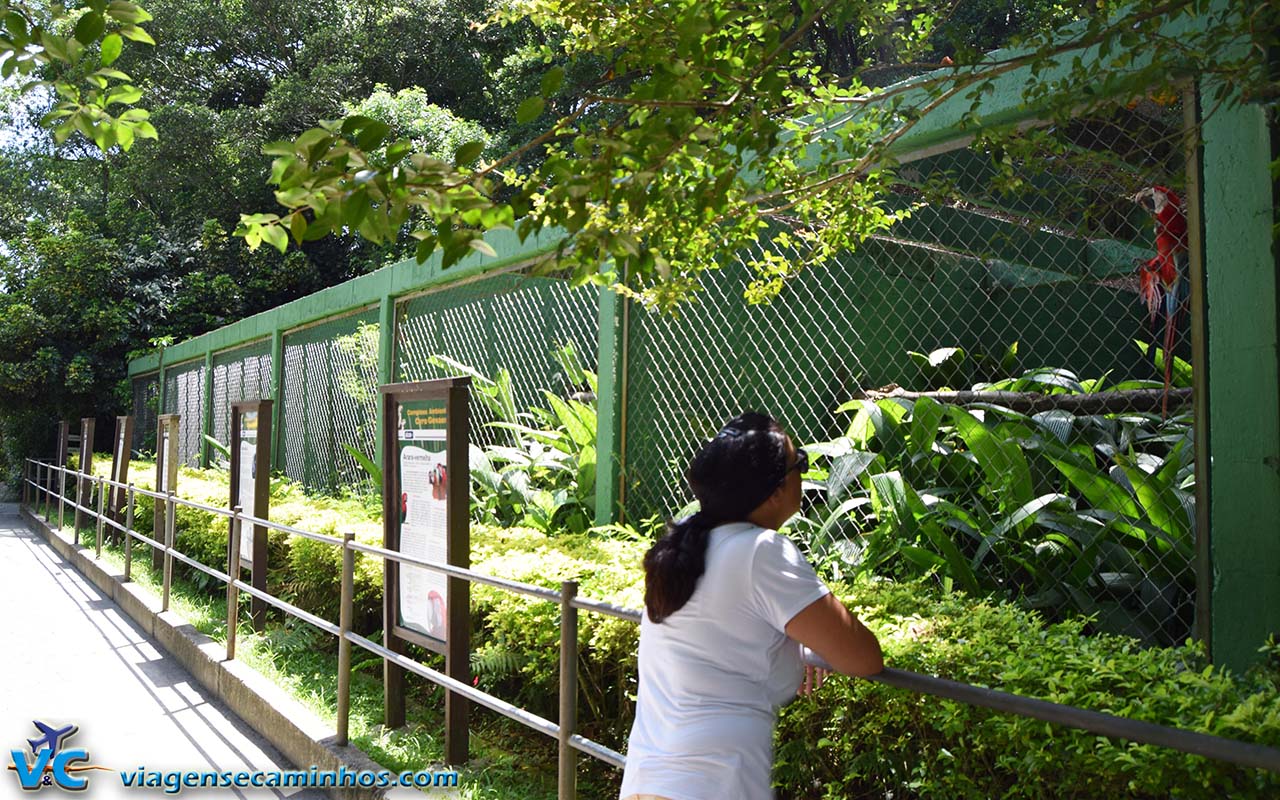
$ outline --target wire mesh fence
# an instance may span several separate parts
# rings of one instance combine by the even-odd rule
[[[130,446],[134,452],[155,453],[155,443],[160,383],[158,373],[134,378],[131,382],[132,398],[130,413],[134,416],[133,434]]]
[[[463,366],[500,385],[502,413],[480,399],[483,386],[473,387],[471,432],[473,443],[481,447],[512,443],[509,432],[489,424],[495,422],[530,422],[527,409],[547,406],[544,390],[564,398],[590,391],[590,387],[571,381],[556,354],[568,346],[585,369],[596,371],[598,327],[598,289],[591,287],[571,288],[565,281],[510,273],[416,297],[398,304],[397,380],[414,381],[458,375]],[[499,377],[500,370],[509,374],[509,383]]]
[[[595,455],[594,387],[581,369],[599,369],[601,290],[510,271],[394,300],[395,336],[382,337],[375,306],[284,333],[277,468],[316,491],[377,492],[353,454],[374,458],[380,359],[391,358],[396,382],[473,374],[472,443],[493,456],[472,473],[510,514],[498,521],[556,528],[570,517],[554,509],[574,502],[577,527],[594,520],[594,470],[609,459],[620,466],[623,509],[629,521],[677,516],[691,500],[682,473],[694,449],[730,417],[748,408],[776,415],[813,458],[803,513],[790,529],[814,559],[837,576],[863,570],[890,577],[933,576],[946,586],[1022,601],[1052,614],[1089,613],[1099,629],[1133,634],[1148,642],[1175,643],[1195,632],[1195,480],[1191,409],[1183,116],[1177,94],[1164,93],[1008,138],[987,138],[899,165],[889,206],[903,215],[894,227],[825,266],[798,270],[773,303],[750,305],[743,298],[752,252],[706,278],[700,298],[673,317],[631,308],[620,346],[621,382],[605,384],[621,412],[618,452]],[[271,351],[265,339],[213,357],[211,435],[225,440],[230,401],[271,394]],[[183,414],[181,456],[189,464],[199,457],[203,362],[165,368],[164,410]],[[806,258],[776,237],[761,244],[794,264]],[[540,492],[525,479],[541,470],[558,477]],[[574,436],[587,436],[551,460],[538,461]],[[517,428],[565,428],[536,438]]]
[[[244,399],[272,398],[272,371],[271,342],[269,338],[214,355],[211,392],[212,412],[212,438],[225,445],[230,443],[231,416],[230,404]],[[215,453],[215,460],[221,459]]]
[[[200,465],[205,427],[205,391],[206,367],[203,360],[193,360],[183,364],[167,367],[164,374],[163,413],[181,415],[179,422],[179,463],[194,467]]]
[[[803,518],[792,525],[814,558],[837,573],[863,570],[894,577],[932,574],[947,585],[1016,599],[1052,613],[1073,611],[1094,615],[1099,629],[1133,634],[1148,642],[1180,642],[1193,632],[1195,527],[1185,220],[1181,109],[1173,96],[1117,108],[1000,142],[986,141],[901,166],[892,206],[909,215],[888,232],[827,267],[802,271],[771,305],[749,306],[740,297],[749,274],[741,262],[710,280],[702,300],[675,319],[637,312],[631,317],[627,398],[626,507],[632,518],[676,515],[690,499],[681,474],[693,449],[733,415],[749,407],[775,413],[815,459]],[[1170,350],[1170,392],[1164,389],[1165,349]]]
[[[277,469],[315,491],[373,492],[372,482],[347,447],[372,460],[375,450],[378,386],[378,309],[372,308],[334,318],[284,335],[283,363],[282,409]]]

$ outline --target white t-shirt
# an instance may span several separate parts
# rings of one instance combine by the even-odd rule
[[[677,800],[767,800],[771,799],[772,733],[778,708],[794,696],[803,676],[800,645],[785,635],[784,627],[797,613],[830,592],[794,544],[785,536],[749,523],[731,523],[710,531],[705,571],[688,603],[657,625],[644,614],[639,643],[639,691],[636,718],[630,736],[621,795],[653,794]]]

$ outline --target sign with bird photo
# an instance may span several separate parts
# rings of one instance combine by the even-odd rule
[[[465,568],[470,567],[469,377],[382,386],[382,456],[384,548],[418,562]],[[468,581],[422,565],[384,558],[384,627],[388,649],[403,654],[410,643],[445,655],[445,674],[463,683],[470,681],[470,594]],[[446,691],[446,762],[459,764],[467,758],[467,702],[460,694]],[[384,662],[384,722],[389,729],[405,724],[405,669],[389,659]]]
[[[399,403],[397,426],[399,445],[397,464],[399,475],[398,519],[400,527],[400,552],[431,562],[446,563],[448,559],[447,494],[449,465],[446,451],[447,429],[446,401],[433,399]],[[446,639],[447,579],[444,574],[405,564],[399,576],[400,624],[442,641]]]

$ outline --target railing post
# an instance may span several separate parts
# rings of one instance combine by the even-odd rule
[[[131,581],[131,570],[133,531],[135,508],[135,496],[133,483],[129,483],[127,489],[127,498],[124,543],[124,581]]]
[[[238,616],[238,599],[239,591],[236,585],[240,572],[240,550],[242,533],[241,506],[235,505],[233,511],[228,557],[227,616],[227,660],[234,660],[236,647]]]
[[[164,535],[164,545],[162,595],[162,611],[168,611],[172,576],[172,553],[175,537],[175,527],[176,505],[173,491],[171,489],[167,496],[166,521]]]
[[[52,492],[53,476],[53,470],[51,464],[46,467],[45,482],[45,523],[52,523],[52,510],[53,496]]]
[[[104,500],[108,489],[105,479],[97,479],[98,497],[96,523],[95,552],[95,557],[100,559],[102,548],[104,528]],[[91,487],[94,479],[91,478]]]
[[[354,536],[353,532],[343,533],[343,551],[339,624],[337,707],[337,732],[336,743],[340,746],[348,745],[350,702],[351,656],[351,641],[347,638],[352,626],[353,608],[355,553],[351,546]]]
[[[29,484],[30,464],[29,460],[24,459],[22,473],[22,484],[23,488],[22,495],[22,506],[25,508],[29,506],[28,494]]]
[[[563,581],[561,589],[559,719],[558,742],[558,800],[573,800],[576,796],[576,754],[569,742],[576,728],[577,694],[578,628],[577,609],[572,606],[572,602],[577,595],[578,585],[576,581]]]
[[[66,480],[66,467],[59,467],[59,474],[58,513],[58,530],[61,531],[64,523],[64,515]],[[73,537],[74,544],[78,544],[78,530]]]

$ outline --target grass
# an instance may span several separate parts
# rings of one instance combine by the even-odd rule
[[[390,730],[383,727],[382,659],[358,648],[354,650],[349,730],[351,743],[388,770],[437,769],[443,764],[444,747],[443,690],[410,677],[406,727]],[[471,713],[470,762],[459,771],[460,796],[469,800],[552,800],[556,795],[556,748],[553,740],[474,706]],[[241,595],[236,657],[280,686],[329,724],[336,724],[337,644],[329,635],[298,621],[275,619],[262,631],[254,631],[249,624],[247,595]],[[212,579],[197,573],[202,582],[178,573],[178,564],[171,588],[170,608],[218,643],[225,644],[227,612],[224,592],[209,585]],[[616,795],[616,782],[621,777],[609,767],[582,764],[579,795],[585,797]],[[158,597],[162,591],[161,575],[151,567],[148,548],[135,542],[131,580]],[[123,571],[123,546],[104,542],[101,561]],[[81,527],[80,546],[93,550],[95,528]],[[439,669],[436,655],[419,654],[421,661]],[[64,535],[73,532],[70,523],[62,528]],[[42,504],[35,511],[43,517]]]

